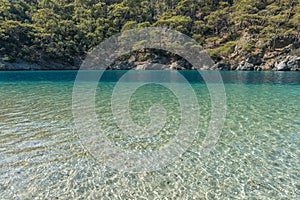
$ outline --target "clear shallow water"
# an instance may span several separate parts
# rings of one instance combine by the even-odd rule
[[[249,198],[256,199],[299,199],[300,195],[300,106],[299,102],[300,88],[300,73],[246,72],[222,72],[226,91],[228,111],[223,132],[215,148],[207,158],[200,159],[198,154],[210,119],[210,98],[206,86],[195,72],[181,72],[189,79],[198,99],[201,113],[199,131],[191,147],[173,163],[158,171],[139,174],[122,173],[104,166],[93,158],[81,144],[75,130],[72,113],[72,93],[76,71],[55,71],[53,72],[0,72],[0,199],[12,199],[55,198],[59,199],[80,198],[104,198],[108,199],[129,198],[160,199],[164,197],[186,199],[194,198],[199,199]],[[119,132],[111,111],[110,102],[115,82],[124,72],[107,72],[97,90],[96,105],[99,123],[106,132],[109,138],[124,148],[154,148],[168,141],[180,122],[178,115],[179,104],[174,95],[168,90],[157,85],[148,85],[137,90],[130,101],[130,112],[134,122],[142,126],[149,123],[148,109],[154,103],[160,102],[167,111],[167,124],[161,134],[148,143],[127,141]]]

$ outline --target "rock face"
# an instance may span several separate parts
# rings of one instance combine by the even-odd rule
[[[294,56],[288,56],[289,52],[293,50],[291,46],[288,46],[283,49],[271,51],[267,51],[266,49],[262,49],[250,54],[243,57],[243,61],[232,60],[232,63],[223,60],[209,67],[203,68],[200,70],[229,70],[252,71],[261,71],[265,70],[282,71],[300,71],[300,57]],[[193,70],[197,69],[184,59],[164,56],[165,55],[149,54],[145,59],[141,61],[136,57],[132,56],[126,61],[118,61],[108,68],[111,69],[115,69],[128,70],[132,69],[137,70]],[[274,39],[275,47],[284,46],[291,43],[294,45],[297,38],[291,38],[285,42],[281,40],[285,38],[281,38]]]
[[[255,66],[252,64],[248,62],[244,61],[242,62],[241,62],[237,68],[236,69],[236,70],[247,71],[254,71]]]
[[[24,70],[75,70],[79,69],[79,66],[75,66],[67,65],[62,64],[53,62],[47,62],[38,64],[30,63],[21,60],[17,60],[17,62],[11,63],[2,61],[0,57],[0,71],[5,71]]]
[[[112,64],[112,65],[108,67],[108,69],[115,70],[127,70],[135,68],[137,66],[134,61],[128,60],[121,62],[116,62]]]
[[[255,55],[247,56],[245,60],[239,63],[234,64],[230,64],[224,61],[219,62],[212,66],[207,68],[203,68],[203,70],[229,70],[252,71],[272,70],[275,71],[300,71],[300,57],[296,56],[287,56],[281,55],[270,59],[273,62],[267,62],[263,60],[264,55],[264,51],[262,51]],[[195,69],[190,63],[183,59],[174,59],[163,56],[154,55],[154,56],[148,58],[144,61],[139,61],[133,55],[130,59],[122,61],[117,61],[107,68],[111,70],[178,70],[190,70]],[[80,64],[77,66],[73,66],[56,63],[47,62],[36,64],[25,62],[21,60],[17,60],[15,63],[3,62],[0,56],[0,71],[13,70],[75,70],[79,69]]]
[[[289,69],[286,61],[284,61],[280,62],[275,68],[278,70],[276,71],[288,71]]]
[[[288,67],[293,71],[300,71],[300,57],[292,56],[291,56],[287,58],[288,62],[287,63]]]
[[[132,70],[130,69],[137,70],[189,70],[193,67],[190,63],[183,59],[178,59],[170,58],[165,56],[161,56],[156,54],[152,54],[147,56],[141,60],[134,56],[132,56],[127,60],[119,61],[115,61],[112,65],[108,67],[108,69],[115,70]]]
[[[212,66],[211,70],[230,70],[230,66],[226,63],[220,62],[221,63],[217,63],[213,66]]]
[[[270,41],[270,42],[269,46],[274,49],[277,48],[282,48],[292,44],[293,48],[299,48],[300,46],[300,38],[298,36],[292,35],[281,35],[279,36],[273,37]]]
[[[277,64],[275,64],[275,70],[280,71],[300,71],[300,57],[292,56],[287,56],[285,59]]]
[[[137,70],[166,70],[171,69],[165,65],[155,63],[153,64],[147,64],[139,65],[134,69]]]

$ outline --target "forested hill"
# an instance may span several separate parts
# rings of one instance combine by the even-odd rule
[[[288,55],[294,55],[299,56],[300,8],[299,0],[172,0],[111,0],[107,1],[95,0],[0,0],[0,60],[7,62],[14,62],[20,59],[33,63],[50,62],[55,62],[72,65],[78,65],[88,51],[105,39],[124,30],[139,27],[159,26],[177,30],[193,38],[207,49],[216,62],[221,62],[220,67],[229,65],[238,67],[241,63],[246,63],[266,69],[273,69],[277,63]]]

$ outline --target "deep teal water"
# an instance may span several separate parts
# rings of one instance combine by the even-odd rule
[[[232,71],[221,71],[222,76],[224,83],[230,83],[253,84],[290,84],[295,85],[300,84],[299,72],[254,72]],[[18,71],[0,71],[0,81],[3,82],[38,81],[48,81],[55,82],[59,81],[68,82],[72,82],[76,79],[77,71]],[[119,70],[117,71],[105,71],[102,81],[107,82],[112,82],[119,81],[117,80],[128,71]],[[199,73],[195,71],[179,71],[187,80],[193,83],[203,83],[203,79]],[[160,71],[144,72],[146,73],[159,74],[163,74],[163,78],[172,72],[166,71],[162,72]],[[86,71],[86,74],[93,74],[93,72]],[[206,71],[206,73],[214,73],[212,70],[212,72]],[[137,70],[136,73],[140,73]]]
[[[93,198],[130,198],[160,199],[164,197],[184,199],[224,199],[228,198],[241,199],[300,199],[300,72],[221,72],[225,87],[228,107],[225,124],[218,143],[208,157],[201,159],[198,155],[211,116],[210,107],[210,98],[206,85],[196,71],[184,71],[180,72],[190,83],[197,96],[200,111],[199,128],[195,140],[187,151],[173,163],[158,171],[138,174],[121,173],[104,165],[96,160],[89,154],[76,133],[72,111],[72,93],[77,71],[43,71],[33,72],[24,71],[20,72],[0,72],[0,199],[21,199],[44,198],[48,199]],[[168,141],[176,131],[180,123],[179,104],[171,91],[156,84],[148,84],[138,89],[129,101],[132,121],[144,127],[150,120],[148,111],[152,104],[159,102],[167,111],[167,123],[160,135],[150,141],[134,142],[121,134],[112,114],[111,107],[111,95],[116,83],[126,71],[107,71],[99,84],[96,93],[96,111],[99,123],[110,139],[124,148],[156,148]],[[139,73],[150,73],[154,76],[161,76],[161,82],[167,81],[170,72],[166,71],[154,72],[135,72]]]

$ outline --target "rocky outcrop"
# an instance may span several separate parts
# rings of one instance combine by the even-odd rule
[[[226,63],[222,62],[218,63],[217,63],[213,66],[212,66],[211,70],[230,70],[230,65]]]
[[[118,62],[114,62],[110,67],[109,65],[108,69],[113,70],[128,70],[136,68],[137,65],[136,65],[134,61],[128,60],[124,60],[126,61]]]
[[[287,56],[285,59],[280,62],[275,64],[275,66],[274,70],[279,71],[300,71],[300,57],[292,56]]]
[[[289,69],[286,61],[283,61],[279,63],[275,68],[277,71],[289,71]]]
[[[108,69],[113,70],[131,70],[129,69],[138,70],[189,70],[193,69],[193,67],[190,63],[183,59],[182,58],[176,59],[173,57],[162,56],[155,54],[149,55],[144,57],[142,60],[137,58],[137,56],[131,56],[128,60],[124,60],[122,61],[118,60],[112,63],[108,68]]]
[[[201,70],[229,70],[252,71],[262,71],[266,70],[281,71],[300,71],[299,67],[300,61],[300,57],[294,56],[289,55],[292,50],[291,41],[294,45],[297,38],[291,38],[287,42],[281,45],[286,47],[282,49],[273,50],[267,50],[264,48],[261,50],[257,50],[253,53],[249,53],[248,55],[244,55],[243,59],[238,57],[237,61],[233,59],[232,62],[230,61],[223,60],[210,67],[204,68]],[[154,54],[150,54],[141,61],[135,56],[131,56],[129,60],[123,61],[118,61],[108,68],[111,69],[124,69],[147,70],[191,70],[196,69],[187,61],[181,58],[175,57],[170,57],[163,55]],[[274,40],[276,45],[280,47],[279,42],[285,37],[281,37]],[[290,46],[285,46],[287,44]]]
[[[139,65],[135,68],[133,69],[138,70],[169,70],[170,68],[168,66],[156,63],[152,63],[154,64],[147,64]]]
[[[252,71],[272,70],[275,71],[300,71],[300,57],[296,56],[281,56],[268,58],[273,62],[266,62],[264,59],[264,50],[255,55],[251,55],[247,56],[245,60],[239,63],[231,64],[224,61],[219,62],[209,68],[203,70],[229,70]],[[195,69],[190,63],[183,59],[179,59],[169,58],[162,56],[154,55],[141,62],[132,55],[128,60],[114,62],[108,69],[115,70],[180,70],[193,70]],[[0,71],[17,70],[75,70],[79,69],[79,65],[77,66],[73,66],[52,62],[46,62],[35,64],[29,63],[18,59],[15,63],[3,62],[0,57]]]
[[[237,64],[235,64],[229,65],[222,62],[215,64],[214,66],[209,69],[214,70],[230,70],[251,71],[261,71],[265,70],[282,71],[300,71],[300,57],[294,56],[282,56],[277,58],[270,64],[268,65],[262,61],[261,64],[257,63],[256,65],[250,60],[243,61]]]
[[[295,48],[300,48],[300,37],[295,35],[280,35],[272,38],[269,43],[269,46],[274,49],[279,48],[283,48],[287,46],[292,45],[292,48],[297,49]]]
[[[8,62],[4,62],[0,56],[0,71],[7,71],[26,70],[76,70],[80,67],[78,66],[73,66],[59,63],[55,62],[45,62],[35,63],[31,63],[21,60],[16,60],[16,62],[12,63]]]
[[[254,65],[254,64],[244,61],[240,63],[236,69],[236,70],[247,71],[254,71],[255,66]]]

